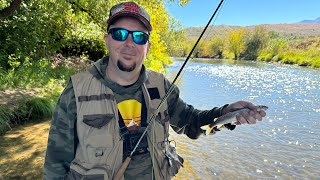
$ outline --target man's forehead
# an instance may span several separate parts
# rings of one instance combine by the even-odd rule
[[[133,17],[127,16],[123,16],[125,17],[121,17],[113,22],[110,26],[110,28],[115,27],[121,27],[125,28],[129,26],[129,24],[134,23],[135,25],[134,29],[129,29],[132,30],[140,30],[148,32],[148,31],[144,24],[139,20]],[[130,22],[130,23],[127,22],[131,21]]]

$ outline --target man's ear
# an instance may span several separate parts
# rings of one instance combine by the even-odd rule
[[[150,41],[148,41],[147,46],[147,51],[146,55],[148,55],[148,53],[152,44]]]
[[[104,36],[104,40],[106,44],[107,48],[108,46],[108,34],[105,34]]]

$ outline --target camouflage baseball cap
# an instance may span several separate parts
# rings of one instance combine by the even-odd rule
[[[150,17],[146,10],[145,10],[140,6],[137,4],[133,2],[125,2],[116,5],[111,8],[110,11],[109,18],[107,22],[109,27],[112,23],[113,23],[120,17],[130,16],[136,18],[142,22],[145,25],[149,32],[150,30],[151,32],[152,28],[150,21]]]

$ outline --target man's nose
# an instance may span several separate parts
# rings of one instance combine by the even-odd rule
[[[128,36],[126,40],[125,41],[126,44],[128,45],[132,45],[133,46],[135,44],[133,40],[132,34],[128,34]]]

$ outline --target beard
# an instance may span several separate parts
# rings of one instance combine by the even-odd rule
[[[127,66],[119,60],[118,59],[117,64],[118,68],[122,71],[128,72],[132,72],[136,67],[136,63],[134,63],[130,66]]]

